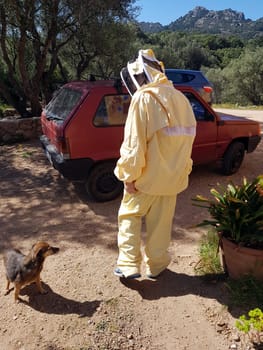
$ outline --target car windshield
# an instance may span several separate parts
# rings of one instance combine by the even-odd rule
[[[78,103],[81,98],[82,94],[81,91],[71,89],[67,88],[62,88],[62,89],[58,91],[58,92],[48,104],[45,109],[46,117],[53,120],[61,121],[65,120],[67,116],[71,113],[74,108]]]

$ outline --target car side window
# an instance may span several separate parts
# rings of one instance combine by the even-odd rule
[[[95,126],[109,126],[124,125],[127,117],[128,109],[130,104],[131,98],[127,93],[122,95],[107,95],[103,97],[97,110],[95,115],[94,122],[93,120]]]
[[[167,71],[166,74],[168,77],[168,79],[173,81],[173,83],[177,84],[181,84],[188,83],[193,80],[194,80],[195,76],[195,75],[187,73],[175,72],[171,71]]]
[[[205,107],[193,94],[186,92],[185,95],[188,99],[192,107],[195,117],[197,121],[205,121],[210,120],[211,122],[211,116],[207,111]]]

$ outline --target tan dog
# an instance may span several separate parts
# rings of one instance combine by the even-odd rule
[[[6,291],[5,295],[9,293],[10,289],[9,288],[11,282],[14,283],[15,289],[15,303],[19,300],[20,291],[22,287],[35,282],[38,290],[41,294],[46,293],[41,284],[40,275],[43,268],[44,261],[47,256],[55,254],[59,251],[59,248],[50,246],[47,242],[39,241],[33,245],[30,251],[27,255],[22,254],[19,250],[15,249],[8,250],[4,255],[4,263],[6,270],[6,274],[7,282]]]

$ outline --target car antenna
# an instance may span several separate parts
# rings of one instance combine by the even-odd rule
[[[115,78],[114,81],[114,86],[119,94],[120,93],[122,92],[122,82],[120,78]]]
[[[96,81],[96,79],[95,75],[91,74],[90,73],[88,80],[91,81]]]

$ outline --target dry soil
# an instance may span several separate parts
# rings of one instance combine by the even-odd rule
[[[213,166],[203,166],[195,167],[191,175],[189,188],[179,196],[173,225],[172,240],[170,250],[172,261],[167,271],[156,281],[148,279],[143,275],[140,279],[123,283],[113,273],[117,255],[116,239],[117,231],[117,213],[120,202],[120,198],[108,203],[95,203],[88,200],[82,187],[69,182],[58,174],[48,163],[37,140],[20,144],[0,146],[0,251],[1,257],[5,248],[14,247],[26,253],[36,240],[45,240],[61,249],[59,254],[47,258],[42,275],[43,283],[48,292],[46,295],[38,295],[34,285],[26,287],[22,290],[22,303],[14,304],[14,291],[5,296],[5,274],[3,264],[0,264],[1,287],[0,306],[0,350],[123,350],[127,349],[142,350],[206,350],[247,349],[247,345],[237,333],[234,325],[242,310],[230,307],[226,279],[206,281],[195,273],[195,268],[199,260],[198,251],[201,237],[206,231],[195,227],[207,214],[201,209],[192,205],[191,198],[198,194],[208,195],[211,187],[219,183],[226,184],[230,179],[239,183],[243,176],[251,178],[263,172],[263,147],[262,142],[254,153],[247,155],[239,173],[229,177],[224,177],[218,174]],[[256,117],[263,123],[263,112]]]

